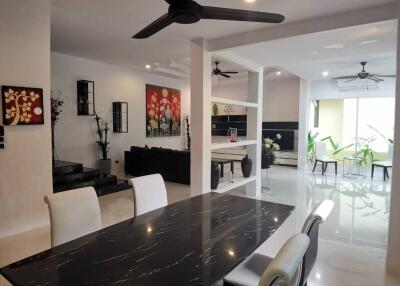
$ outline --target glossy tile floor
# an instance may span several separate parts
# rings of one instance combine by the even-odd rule
[[[263,192],[260,199],[297,206],[294,214],[258,251],[273,256],[286,239],[300,230],[306,216],[317,203],[325,199],[332,199],[335,203],[335,208],[326,223],[321,226],[319,254],[317,263],[309,280],[309,286],[329,286],[333,285],[348,286],[360,285],[365,286],[377,286],[384,285],[389,286],[400,285],[399,281],[385,275],[385,253],[388,223],[388,215],[390,196],[390,182],[384,183],[379,177],[373,181],[369,179],[355,180],[329,174],[322,176],[316,173],[297,171],[296,169],[283,167],[275,167],[263,176],[263,185],[267,186],[272,190]],[[43,228],[0,240],[0,266],[5,265],[46,249],[50,246],[50,237],[49,228]],[[103,225],[107,226],[131,217],[133,213],[133,199],[132,192],[128,190],[100,198]],[[190,186],[171,183],[167,183],[168,201],[172,203],[190,197]],[[231,193],[247,197],[245,189],[237,189]],[[0,277],[0,285],[9,285],[4,279]]]
[[[387,240],[390,194],[391,181],[384,183],[382,179],[377,178],[373,181],[368,178],[362,179],[350,179],[330,174],[323,176],[319,173],[303,172],[295,169],[282,167],[275,167],[264,175],[263,184],[272,190],[263,192],[261,199],[286,204],[296,205],[295,213],[273,237],[257,251],[269,254],[274,256],[285,239],[296,232],[300,231],[304,220],[316,204],[325,199],[329,199],[335,201],[335,206],[329,218],[321,227],[318,260],[309,280],[309,286],[329,286],[338,285],[342,286],[359,285],[365,286],[392,285],[400,285],[400,281],[396,281],[392,278],[385,275],[385,255]],[[245,190],[237,190],[232,193],[246,196]]]

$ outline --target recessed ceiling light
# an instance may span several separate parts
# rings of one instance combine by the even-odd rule
[[[252,3],[256,2],[256,0],[243,0],[247,3]]]
[[[379,41],[375,39],[373,40],[368,40],[360,42],[361,45],[363,45],[375,43]]]
[[[322,74],[325,78],[326,77],[329,75],[329,71],[323,71]]]
[[[316,279],[320,280],[321,278],[321,274],[317,272],[315,276],[316,278]]]
[[[320,53],[317,51],[313,51],[312,54],[315,55]]]
[[[147,69],[151,69],[151,65],[150,64],[146,64],[145,67]]]
[[[283,73],[280,71],[276,71],[276,75],[279,76]]]
[[[327,49],[340,49],[344,48],[344,44],[330,44],[332,45],[328,45],[323,48]]]

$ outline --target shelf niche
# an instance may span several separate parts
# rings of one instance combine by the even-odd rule
[[[95,114],[95,96],[94,81],[80,80],[78,81],[77,82],[77,112],[78,116],[94,116]]]
[[[113,132],[116,133],[128,133],[128,103],[126,102],[113,102]]]

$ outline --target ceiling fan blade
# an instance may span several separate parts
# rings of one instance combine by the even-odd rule
[[[226,75],[228,74],[221,73],[220,75],[226,78],[230,78],[232,76]]]
[[[377,78],[375,78],[370,76],[366,78],[373,81],[374,81],[378,83],[384,81],[383,79]]]
[[[138,39],[142,39],[147,38],[158,32],[168,26],[174,22],[173,18],[169,16],[168,12],[153,22],[145,28],[133,36],[132,38]]]
[[[341,79],[356,79],[359,77],[357,76],[341,76],[343,77],[340,77],[332,78],[336,80]]]
[[[357,80],[357,78],[354,78],[347,80],[346,83],[351,82]]]
[[[267,23],[279,23],[283,22],[285,18],[283,15],[272,13],[245,10],[224,8],[206,6],[202,6],[201,17],[204,19],[227,20],[236,21],[260,22]]]
[[[382,78],[380,77],[387,78],[396,78],[396,75],[382,75],[376,74],[372,74],[369,76],[375,77]]]
[[[240,72],[230,71],[223,71],[223,73],[228,74],[237,74]]]

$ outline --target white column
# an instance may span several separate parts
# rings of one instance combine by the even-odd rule
[[[253,162],[253,166],[252,175],[256,176],[256,180],[246,185],[246,191],[248,195],[253,196],[261,196],[261,154],[262,125],[263,103],[263,76],[264,78],[263,68],[259,68],[258,72],[254,72],[250,71],[248,74],[248,100],[258,104],[258,108],[247,108],[247,135],[248,139],[257,139],[257,144],[248,146],[248,152],[249,158],[251,158]]]
[[[399,174],[400,170],[400,74],[399,76],[400,68],[400,32],[398,33],[397,60],[397,76],[396,99],[395,133],[394,156],[393,163],[391,201],[388,244],[387,255],[387,272],[400,276],[400,176],[394,174]],[[399,27],[400,29],[400,4],[398,4],[397,15]]]
[[[211,188],[211,129],[211,55],[207,50],[206,41],[203,39],[192,41],[191,46],[191,119],[192,123],[191,130],[192,134],[191,157],[191,196],[200,195],[204,193],[210,192]]]
[[[299,110],[299,119],[298,142],[298,170],[306,170],[307,164],[307,158],[308,154],[307,149],[307,135],[309,128],[308,124],[309,118],[309,81],[302,79],[300,79],[300,87]]]

